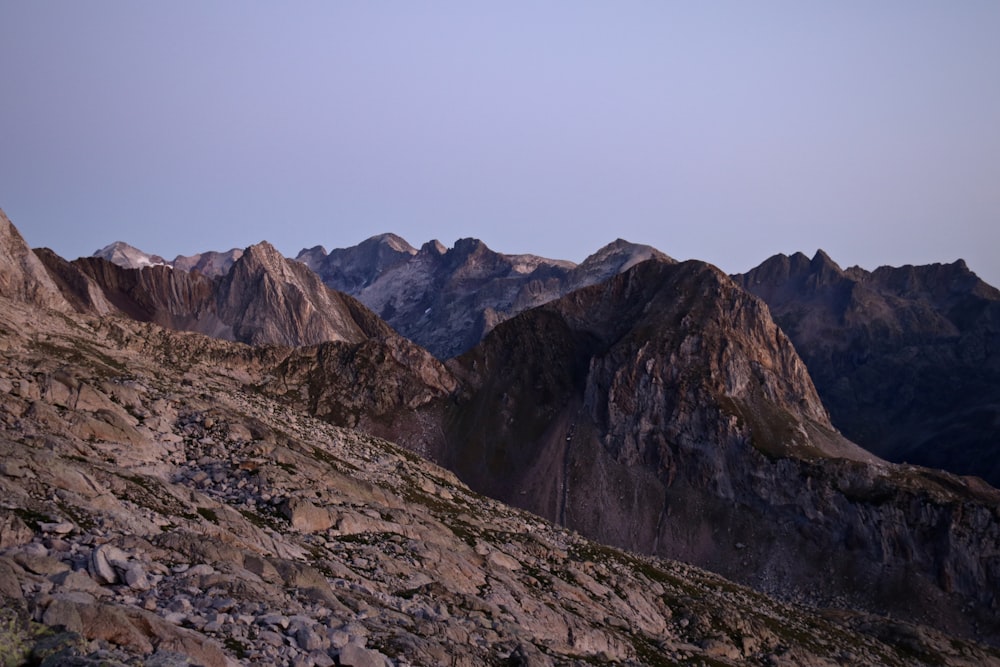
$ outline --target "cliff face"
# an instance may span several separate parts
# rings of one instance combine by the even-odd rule
[[[250,247],[220,281],[217,296],[219,317],[233,327],[233,337],[237,340],[254,344],[310,345],[328,341],[360,342],[370,337],[389,335],[391,330],[373,314],[352,298],[327,288],[313,272],[301,264],[287,260],[266,242]]]
[[[165,265],[148,266],[141,269],[128,269],[99,258],[81,258],[70,264],[81,274],[76,284],[98,286],[107,302],[121,313],[133,319],[155,323],[171,329],[195,331],[223,338],[231,338],[231,329],[218,317],[214,294],[215,283],[202,275],[176,271]],[[54,260],[50,260],[50,266],[55,266]],[[63,274],[69,273],[64,267]]]
[[[854,268],[843,271],[821,251],[811,260],[800,254],[774,257],[736,280],[764,300],[805,361],[835,424],[850,438],[884,458],[946,469],[961,474],[977,474],[995,485],[1000,485],[997,431],[1000,412],[1000,292],[982,282],[961,261],[948,265],[884,267],[872,272]]]
[[[673,266],[651,261],[610,280],[521,315],[498,327],[480,346],[449,364],[467,388],[450,414],[448,447],[437,455],[474,488],[540,514],[599,540],[643,552],[684,559],[770,591],[808,596],[817,601],[848,600],[850,604],[938,622],[956,631],[998,633],[994,614],[1000,589],[997,492],[955,477],[883,464],[836,433],[793,346],[769,318],[766,306],[710,266],[694,262]],[[965,613],[966,603],[981,611],[978,618]]]

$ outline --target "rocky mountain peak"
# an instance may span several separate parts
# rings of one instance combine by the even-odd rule
[[[310,248],[303,248],[295,257],[296,260],[305,264],[316,273],[320,273],[322,266],[328,255],[326,248],[322,245],[317,245]]]
[[[385,336],[392,330],[351,297],[328,288],[314,272],[301,263],[286,259],[270,243],[262,242],[248,248],[221,280],[218,291],[218,310],[221,318],[232,325],[234,338],[254,344],[273,343],[285,345],[309,345],[329,341],[361,342],[372,336]]]
[[[388,249],[398,253],[403,253],[411,255],[416,254],[417,249],[412,246],[403,238],[393,233],[384,233],[372,237],[361,244],[369,243],[379,246],[383,246]]]
[[[321,246],[303,250],[297,255],[296,260],[305,264],[318,275],[327,286],[355,296],[379,275],[393,266],[412,257],[418,252],[402,238],[393,234],[386,233],[371,237],[356,246],[333,250],[329,253]]]
[[[419,254],[425,254],[435,256],[444,255],[448,250],[448,248],[438,240],[434,239],[423,244],[419,250]]]
[[[142,268],[148,266],[169,264],[166,260],[158,255],[152,255],[121,241],[116,241],[94,252],[92,256],[102,258],[125,268]]]
[[[270,243],[265,240],[246,248],[240,262],[241,266],[255,268],[260,268],[272,272],[291,276],[290,266],[283,255]]]
[[[619,238],[603,247],[585,259],[579,266],[580,272],[590,272],[596,270],[609,271],[608,275],[618,272],[623,272],[640,262],[650,259],[656,259],[663,262],[672,263],[677,261],[651,246],[638,244]]]
[[[208,251],[188,256],[178,256],[170,263],[174,268],[185,271],[196,271],[208,277],[216,278],[226,274],[232,266],[243,254],[243,248],[234,248],[224,252],[214,251]]]

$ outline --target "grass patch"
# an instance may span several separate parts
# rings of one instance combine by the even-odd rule
[[[219,522],[218,517],[215,511],[209,508],[198,507],[196,511],[200,515],[207,520],[213,523],[218,524]]]
[[[36,532],[40,530],[40,524],[52,522],[52,520],[48,515],[26,508],[14,508],[13,511],[22,521]]]
[[[247,658],[249,654],[249,650],[246,644],[231,636],[229,636],[224,639],[223,643],[224,647],[234,655],[238,659],[242,660]]]

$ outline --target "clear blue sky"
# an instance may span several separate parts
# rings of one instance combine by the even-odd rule
[[[344,247],[389,230],[414,243],[474,236],[501,252],[528,252],[577,261],[616,237],[652,244],[672,256],[708,260],[731,272],[747,270],[774,253],[824,249],[844,267],[965,260],[993,285],[1000,280],[1000,1],[898,0],[826,2],[395,2],[176,2],[0,0],[0,204],[30,242],[73,259],[117,239],[165,256],[248,245],[266,238],[290,256],[307,246]]]

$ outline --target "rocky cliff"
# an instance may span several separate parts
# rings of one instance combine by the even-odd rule
[[[835,424],[850,438],[886,459],[941,468],[962,474],[977,474],[996,485],[1000,484],[1000,442],[997,438],[1000,408],[1000,292],[978,279],[961,260],[949,265],[883,267],[871,273],[858,268],[843,270],[820,250],[812,260],[801,254],[775,256],[736,280],[764,300],[805,361]]]

